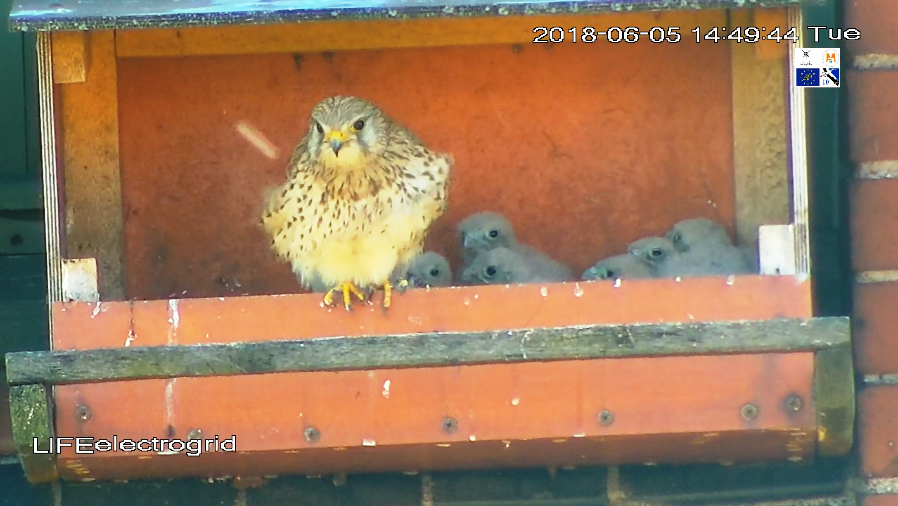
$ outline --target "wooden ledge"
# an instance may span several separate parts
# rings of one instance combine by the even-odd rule
[[[229,344],[108,348],[89,350],[33,351],[8,354],[6,358],[7,381],[11,385],[38,383],[55,385],[185,377],[207,377],[296,372],[359,370],[623,357],[809,351],[849,345],[849,318],[829,318],[677,324],[604,325],[466,332],[439,332],[397,335],[253,342]]]
[[[489,467],[810,459],[817,455],[841,455],[850,450],[854,406],[848,318],[810,318],[809,283],[791,276],[728,277],[412,290],[397,298],[386,316],[378,306],[359,306],[355,312],[321,308],[319,294],[236,298],[54,304],[54,351],[9,354],[6,363],[16,412],[55,420],[55,427],[36,427],[31,417],[15,420],[17,442],[48,434],[109,440],[237,438],[236,452],[189,457],[160,451],[76,453],[68,447],[49,461],[21,446],[24,461],[33,462],[29,478],[37,482],[57,471],[66,481],[159,477],[430,470]],[[40,390],[54,390],[51,406],[32,404]]]

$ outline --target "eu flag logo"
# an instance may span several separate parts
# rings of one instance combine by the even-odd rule
[[[800,87],[820,87],[820,68],[796,68],[796,84]]]

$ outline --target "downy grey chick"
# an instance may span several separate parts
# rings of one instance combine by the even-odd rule
[[[461,275],[461,281],[468,285],[509,284],[523,284],[528,283],[573,281],[572,276],[561,276],[556,270],[544,269],[545,265],[536,262],[522,254],[505,247],[499,247],[483,251],[464,269]]]
[[[681,256],[674,262],[667,262],[667,268],[672,269],[673,275],[729,275],[757,273],[757,269],[753,268],[748,255],[749,251],[741,249],[733,245],[724,227],[715,221],[705,218],[698,218],[679,221],[666,235],[675,245]],[[681,274],[680,269],[685,269]]]
[[[483,212],[474,214],[459,223],[458,230],[462,248],[463,258],[466,266],[471,264],[481,252],[501,247],[507,248],[523,256],[536,268],[545,275],[554,278],[573,279],[574,273],[569,267],[553,259],[541,252],[527,245],[517,241],[512,225],[502,214],[494,212]]]
[[[407,274],[407,279],[411,287],[446,287],[451,286],[452,276],[451,268],[447,259],[438,253],[431,251],[427,251],[416,256],[409,267]]]
[[[599,261],[583,273],[581,279],[586,281],[599,280],[633,279],[648,278],[653,278],[653,273],[651,267],[645,262],[638,258],[632,254],[628,253],[609,257]]]
[[[671,240],[665,237],[646,237],[633,242],[627,248],[629,254],[636,258],[649,268],[652,277],[661,277],[661,271],[664,264],[668,262],[670,258],[680,254]]]

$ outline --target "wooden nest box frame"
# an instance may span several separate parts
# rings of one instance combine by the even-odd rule
[[[788,69],[802,42],[712,40],[711,28],[758,27],[767,33],[803,35],[801,0],[691,0],[601,0],[519,3],[389,0],[376,5],[297,1],[242,3],[77,0],[49,10],[37,0],[16,0],[10,20],[14,29],[39,30],[38,42],[51,331],[50,351],[7,355],[15,438],[29,480],[40,481],[313,474],[538,466],[791,460],[847,454],[852,442],[854,396],[848,319],[814,317],[810,272],[804,95]],[[320,295],[302,293],[288,267],[275,259],[256,223],[264,188],[281,182],[289,153],[304,131],[312,104],[335,93],[369,98],[437,150],[455,154],[456,176],[447,213],[434,226],[427,245],[457,260],[454,226],[464,215],[483,210],[503,211],[520,229],[521,238],[582,270],[598,258],[620,252],[638,236],[657,235],[681,219],[704,216],[723,222],[740,242],[760,248],[761,274],[748,276],[419,289],[397,296],[387,315],[374,306],[350,312],[320,308]],[[122,439],[236,439],[236,451],[209,451],[195,457],[163,451],[47,452],[50,436]],[[636,42],[619,41],[613,26],[648,32]],[[586,26],[609,32],[596,41],[570,40]],[[656,28],[678,27],[679,40],[659,42]],[[533,43],[545,26],[546,39],[564,42]]]

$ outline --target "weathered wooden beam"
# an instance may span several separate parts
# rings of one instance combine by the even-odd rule
[[[21,352],[6,355],[7,379],[11,385],[38,383],[54,385],[159,378],[221,376],[291,372],[382,369],[493,363],[649,356],[806,351],[848,345],[850,337],[849,319],[845,317],[678,324],[605,325],[478,332],[470,333],[448,332],[360,337],[344,337],[206,345],[109,348],[81,350]]]
[[[785,225],[793,222],[790,206],[790,191],[788,157],[787,124],[788,103],[786,97],[788,80],[783,59],[758,57],[757,45],[730,41],[733,108],[733,139],[737,237],[740,244],[754,247],[758,242],[759,227],[765,225]],[[750,9],[730,10],[729,28],[754,26],[751,19],[759,13]],[[771,43],[786,48],[790,43]],[[768,17],[764,22],[772,21]]]
[[[854,439],[855,401],[855,383],[851,345],[845,344],[830,349],[818,351],[815,356],[815,396],[817,411],[818,443],[817,454],[823,456],[843,456],[850,452]]]
[[[32,483],[43,483],[57,480],[59,476],[54,453],[50,453],[50,439],[53,435],[52,415],[48,393],[43,385],[23,385],[10,388],[10,412],[14,444],[19,455],[27,479]],[[47,453],[34,453],[34,440],[36,439],[38,451]]]

